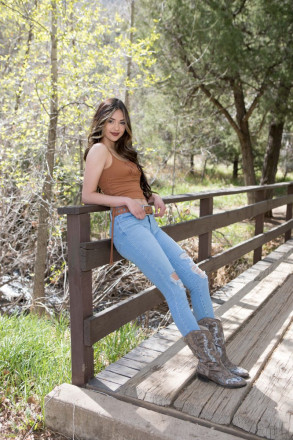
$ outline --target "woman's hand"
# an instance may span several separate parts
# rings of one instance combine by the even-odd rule
[[[152,194],[151,199],[150,197],[149,202],[153,202],[155,207],[155,217],[161,217],[165,214],[166,208],[166,207],[161,197],[157,194]]]
[[[129,198],[129,199],[126,204],[132,215],[134,215],[137,219],[141,219],[141,220],[145,218],[146,214],[141,204],[136,200]]]

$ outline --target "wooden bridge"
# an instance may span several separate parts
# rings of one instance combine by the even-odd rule
[[[228,343],[228,352],[232,361],[240,364],[251,373],[246,387],[233,390],[222,388],[211,382],[201,382],[196,375],[197,361],[183,341],[176,327],[172,324],[145,341],[121,359],[94,377],[92,345],[107,334],[162,302],[162,295],[153,287],[102,312],[94,314],[92,310],[91,269],[108,262],[110,246],[108,240],[90,241],[89,213],[106,209],[101,207],[91,206],[61,208],[58,212],[68,214],[68,240],[71,307],[72,363],[72,383],[78,387],[61,386],[48,395],[46,406],[46,423],[52,428],[69,435],[76,433],[79,438],[114,439],[220,439],[267,439],[286,440],[293,439],[293,259],[292,220],[293,183],[254,187],[248,187],[165,198],[166,203],[200,199],[200,218],[164,228],[177,241],[199,234],[199,266],[210,273],[254,249],[254,265],[215,294],[213,300],[217,316],[221,317]],[[221,254],[211,256],[211,234],[213,230],[251,217],[255,217],[255,236]],[[213,214],[213,198],[253,190],[259,197],[255,204],[219,213]],[[286,222],[263,233],[264,213],[277,207],[286,205]],[[281,234],[285,235],[285,243],[261,260],[261,246]],[[285,190],[288,194],[266,199],[269,190]],[[65,412],[70,420],[69,424],[63,421]],[[70,405],[67,399],[70,393],[73,400]],[[122,258],[116,252],[115,259]]]

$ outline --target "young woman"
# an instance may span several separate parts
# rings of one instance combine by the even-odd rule
[[[174,321],[188,345],[199,361],[197,371],[199,377],[211,380],[225,387],[236,388],[247,385],[243,378],[248,377],[248,372],[242,368],[234,365],[227,359],[223,331],[220,320],[215,318],[209,292],[207,275],[201,270],[178,244],[158,227],[155,216],[163,217],[166,208],[163,201],[159,195],[152,192],[132,144],[131,124],[127,110],[122,101],[114,98],[102,101],[95,114],[91,126],[88,145],[85,154],[86,163],[82,196],[83,202],[87,204],[97,204],[111,207],[112,235],[115,247],[123,257],[134,262],[147,277],[155,284],[165,297]],[[193,312],[189,306],[184,285],[190,290]],[[153,215],[153,208],[150,203],[154,205],[155,211]]]

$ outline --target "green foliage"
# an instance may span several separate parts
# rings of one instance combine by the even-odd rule
[[[132,323],[127,323],[117,331],[110,334],[94,345],[95,373],[96,374],[108,365],[114,362],[118,359],[122,357],[138,345],[146,336],[142,329],[136,325]]]
[[[0,377],[2,393],[14,403],[21,405],[25,404],[30,396],[36,396],[42,402],[45,395],[55,386],[61,383],[70,381],[70,342],[68,326],[68,321],[62,317],[58,320],[40,319],[35,316],[28,316],[24,315],[16,316],[6,316],[4,315],[0,317],[0,337],[1,341],[0,352],[0,369],[1,373]]]
[[[30,409],[29,403],[39,404],[43,408],[45,395],[49,393],[54,387],[65,382],[70,383],[71,376],[70,336],[68,319],[62,315],[55,319],[41,318],[29,315],[11,316],[1,315],[0,320],[0,389],[0,400],[5,401],[16,412],[25,410],[25,415],[22,426],[16,426],[15,430],[19,432],[24,427],[32,426],[37,422],[42,425],[43,418],[40,414],[35,420],[35,415]],[[95,370],[96,374],[110,363],[114,362],[141,342],[146,335],[134,323],[129,323],[95,344],[94,348]]]
[[[46,280],[58,283],[64,263],[62,259],[62,237],[63,221],[57,218],[56,206],[81,203],[81,190],[83,171],[83,157],[90,121],[99,102],[106,97],[115,95],[123,99],[126,87],[131,92],[137,88],[146,89],[158,81],[153,69],[156,59],[154,47],[159,36],[154,23],[146,39],[139,37],[136,27],[131,29],[133,39],[129,38],[129,22],[118,14],[111,14],[98,2],[69,0],[69,1],[56,0],[58,14],[57,21],[58,67],[58,120],[52,201],[50,205],[50,232]],[[7,273],[12,275],[16,267],[24,277],[32,273],[33,260],[31,256],[35,251],[35,239],[38,226],[38,209],[43,196],[42,191],[44,177],[47,171],[46,157],[51,95],[50,23],[52,9],[51,0],[16,2],[12,0],[0,3],[1,20],[0,51],[1,126],[0,131],[1,146],[0,157],[0,196],[6,206],[3,212],[5,229],[14,231],[21,206],[28,206],[23,215],[26,221],[26,230],[22,229],[21,238],[17,239],[18,255],[30,255],[29,259],[25,258],[26,265],[18,258],[16,263],[8,259],[10,243],[15,240],[15,236],[5,237],[2,265]],[[131,55],[133,67],[131,78],[127,76],[127,60]]]
[[[239,134],[240,119],[246,116],[249,121],[249,136],[251,140],[256,173],[258,178],[263,165],[263,158],[267,143],[269,122],[275,112],[277,93],[280,82],[289,87],[293,85],[292,53],[289,49],[292,45],[292,33],[293,13],[292,2],[286,1],[281,4],[277,1],[254,0],[250,2],[236,1],[197,1],[169,0],[163,4],[148,0],[150,16],[159,19],[160,41],[160,68],[164,71],[165,81],[158,86],[165,94],[166,102],[163,112],[171,106],[175,120],[179,121],[179,135],[175,136],[173,124],[171,149],[176,149],[177,154],[201,154],[211,161],[231,162],[237,155],[241,159],[239,144],[245,133]],[[277,107],[277,117],[291,119],[292,94],[290,103],[285,102]],[[236,101],[240,102],[242,98],[235,94],[235,83],[243,95],[243,108],[238,104],[236,117]],[[165,132],[170,131],[168,118],[165,125]],[[248,155],[243,152],[243,158]]]

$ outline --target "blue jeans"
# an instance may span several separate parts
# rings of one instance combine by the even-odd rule
[[[147,215],[143,220],[139,220],[130,213],[125,213],[115,217],[114,230],[114,244],[118,252],[125,258],[133,262],[162,293],[167,302],[174,321],[183,336],[194,330],[200,330],[197,321],[205,317],[214,317],[212,303],[210,298],[207,275],[202,271],[198,267],[181,247],[159,227],[153,215]],[[190,290],[193,313],[190,309],[184,285]]]

